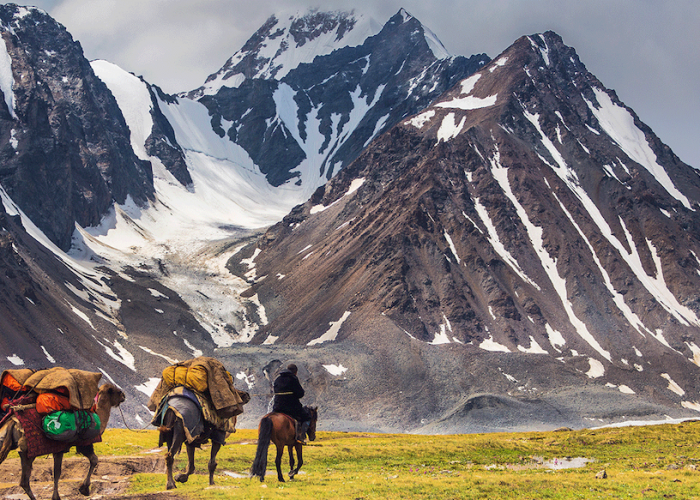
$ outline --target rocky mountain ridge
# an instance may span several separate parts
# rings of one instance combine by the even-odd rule
[[[66,30],[41,10],[8,4],[0,7],[0,33],[4,42],[0,48],[4,54],[2,93],[6,104],[0,111],[0,136],[4,145],[0,182],[9,195],[20,204],[48,237],[64,250],[69,249],[75,222],[84,226],[96,225],[113,202],[124,203],[129,196],[142,205],[154,196],[150,163],[138,161],[128,144],[129,131],[111,93],[94,74],[79,45]]]
[[[272,185],[295,184],[304,188],[305,197],[354,159],[370,140],[405,117],[416,112],[458,81],[472,73],[488,61],[487,56],[451,57],[432,33],[406,11],[401,10],[379,30],[369,20],[350,14],[316,12],[282,21],[273,16],[218,72],[210,76],[206,85],[186,95],[207,106],[216,133],[241,146]]]
[[[405,343],[439,350],[450,344],[450,355],[463,361],[465,376],[481,366],[485,352],[496,353],[483,379],[469,383],[469,392],[488,392],[500,372],[516,386],[525,379],[540,390],[551,385],[552,360],[578,375],[624,394],[644,394],[651,401],[697,409],[699,311],[696,293],[700,271],[697,224],[700,178],[695,170],[679,161],[640,120],[593,76],[556,34],[550,32],[522,38],[487,66],[446,93],[424,111],[398,125],[372,143],[361,156],[231,262],[232,271],[240,273],[239,258],[247,258],[255,265],[250,287],[265,307],[269,322],[252,341],[263,344],[282,342],[310,346],[332,342],[362,344],[388,350],[403,335]],[[452,384],[434,389],[440,400],[451,401],[467,387]],[[415,368],[427,378],[436,367],[415,360]],[[515,370],[516,359],[530,359]]]

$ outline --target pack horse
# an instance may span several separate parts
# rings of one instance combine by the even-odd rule
[[[212,444],[210,458],[208,464],[209,484],[214,486],[214,473],[217,466],[216,457],[228,434],[235,432],[236,416],[243,412],[243,407],[250,399],[248,393],[235,389],[232,376],[225,368],[222,363],[214,358],[199,357],[169,366],[163,371],[161,381],[149,400],[149,409],[155,412],[151,423],[159,429],[159,446],[166,443],[167,490],[176,488],[176,481],[184,484],[195,470],[195,449],[210,440]],[[179,453],[183,444],[187,447],[188,465],[186,471],[175,476],[173,474],[175,455]]]

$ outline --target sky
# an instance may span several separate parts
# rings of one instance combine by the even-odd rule
[[[371,17],[382,25],[403,7],[437,35],[451,54],[468,56],[482,52],[494,58],[521,36],[552,30],[561,35],[565,43],[575,48],[583,63],[607,87],[615,90],[622,101],[633,109],[684,162],[700,168],[700,0],[401,0],[267,0],[260,2],[245,0],[35,0],[29,3],[44,9],[64,26],[82,46],[88,59],[106,59],[172,93],[190,90],[203,84],[207,76],[217,71],[271,15],[317,8],[324,10],[353,10]]]

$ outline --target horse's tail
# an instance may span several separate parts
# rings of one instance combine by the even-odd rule
[[[9,420],[0,430],[0,465],[6,459],[8,455],[12,448],[14,436],[14,428],[16,424],[14,420]]]
[[[264,481],[267,465],[267,456],[273,428],[273,424],[272,420],[269,416],[265,416],[261,420],[259,427],[258,445],[255,458],[250,471],[250,477],[259,477],[261,482]]]
[[[158,429],[159,433],[159,447],[165,444],[169,452],[173,452],[173,455],[179,453],[180,449],[175,450],[171,450],[176,430],[181,424],[183,435],[184,433],[184,423],[172,409],[168,408],[163,417],[160,425]]]

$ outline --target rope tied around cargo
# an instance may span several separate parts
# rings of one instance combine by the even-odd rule
[[[34,408],[37,407],[35,403],[31,404],[21,405],[10,406],[9,408],[14,411],[21,411]]]

